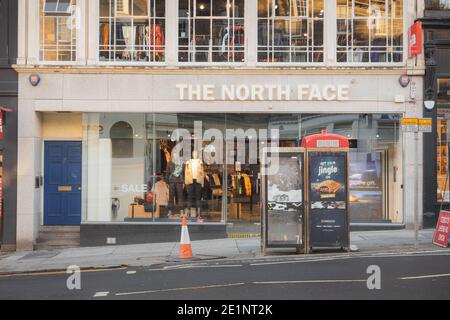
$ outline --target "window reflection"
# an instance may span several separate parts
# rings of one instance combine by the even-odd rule
[[[244,0],[179,0],[179,62],[243,62],[245,58],[245,54],[244,50],[245,44],[244,11]]]
[[[77,24],[76,13],[77,0],[40,0],[40,61],[76,61],[76,56]]]
[[[258,62],[323,62],[323,28],[324,6],[323,0],[258,0]]]
[[[402,218],[396,214],[398,206],[401,202],[401,153],[398,125],[400,115],[372,114],[359,115],[355,114],[219,114],[171,113],[163,114],[85,113],[83,117],[84,175],[83,200],[84,216],[86,221],[145,222],[173,222],[184,216],[199,223],[230,222],[254,224],[261,220],[261,191],[260,152],[274,141],[258,138],[261,129],[278,130],[280,139],[275,143],[281,147],[298,147],[303,137],[325,130],[348,137],[351,141],[349,186],[350,194],[350,215],[353,222],[402,222]],[[226,130],[245,132],[245,137],[225,137]],[[184,142],[189,143],[185,154],[180,153],[176,146]],[[217,138],[222,145],[212,143]],[[180,135],[174,135],[179,130]]]
[[[161,62],[165,60],[165,0],[100,0],[99,53],[100,51],[100,61],[133,62]]]
[[[403,0],[366,0],[362,1],[350,0],[337,0],[337,58],[338,62],[372,63],[403,62]]]

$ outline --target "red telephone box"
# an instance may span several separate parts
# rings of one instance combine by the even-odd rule
[[[348,182],[348,162],[349,142],[346,137],[322,131],[322,133],[305,137],[302,141],[301,147],[289,148],[266,148],[263,153],[263,158],[261,170],[262,180],[263,217],[262,222],[262,248],[263,252],[271,248],[296,248],[298,253],[308,253],[317,249],[349,249]],[[266,165],[270,163],[269,159],[276,159],[273,170],[268,170]]]
[[[317,249],[326,249],[330,248],[341,249],[349,249],[350,243],[348,205],[348,182],[349,140],[343,136],[322,131],[322,133],[305,137],[302,142],[302,147],[306,149],[306,158],[307,184],[305,188],[307,196],[307,252]]]

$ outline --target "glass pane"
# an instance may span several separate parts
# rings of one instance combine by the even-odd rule
[[[384,165],[383,158],[384,153],[380,151],[376,152],[359,152],[355,150],[350,153],[349,192],[349,211],[351,222],[365,222],[370,221],[381,222],[384,218],[384,212],[383,193],[384,189],[383,172]]]
[[[234,17],[238,17],[242,18],[244,17],[245,5],[245,0],[234,0]],[[233,13],[230,13],[230,15],[233,15]],[[230,4],[231,2],[233,0],[230,0]]]
[[[386,18],[386,0],[371,0],[371,11],[370,16],[373,18],[377,19]]]
[[[267,176],[267,239],[268,245],[286,245],[299,246],[303,245],[303,213],[304,203],[303,194],[304,190],[303,181],[304,170],[303,161],[303,154],[287,154],[281,153],[279,157],[279,168],[278,172]]]
[[[354,20],[353,24],[354,26],[353,38],[354,38],[353,44],[355,47],[360,46],[368,46],[369,44],[369,36],[368,23],[368,19],[361,19],[357,20]]]
[[[348,0],[337,0],[337,17],[340,18],[346,18],[351,16],[349,13],[350,10],[351,12],[351,0],[349,5],[348,3]]]
[[[290,8],[291,10],[290,4],[291,0],[274,0],[275,2],[274,10],[275,16],[290,16]]]
[[[450,79],[448,78],[442,78],[438,79],[438,103],[445,104],[449,104],[450,102]]]
[[[147,16],[149,12],[148,9],[148,1],[150,0],[133,0],[133,15],[136,16]]]
[[[267,17],[271,15],[271,9],[270,11],[272,0],[258,0],[258,17]]]
[[[100,0],[100,17],[109,17],[110,15],[110,5],[111,1],[109,0]],[[114,7],[114,3],[112,3],[112,7]]]
[[[325,0],[309,0],[309,4],[313,11],[313,16],[317,18],[323,18],[324,16],[324,1],[327,1]]]
[[[308,0],[292,0],[291,15],[293,17],[308,17]],[[318,7],[319,12],[316,13],[320,13],[320,9]]]
[[[228,16],[228,1],[226,0],[212,0],[212,15],[215,16]],[[232,11],[231,4],[230,4],[229,8],[231,12]]]
[[[436,162],[437,190],[437,200],[441,202],[450,202],[450,181],[448,181],[449,159],[450,127],[449,129],[450,121],[450,115],[447,109],[438,109],[437,132],[436,158],[437,164]]]
[[[369,14],[369,0],[353,0],[354,2],[354,16],[357,17],[361,17],[368,16]]]
[[[211,16],[211,0],[199,0],[198,2],[197,0],[196,11],[196,16]]]
[[[155,5],[155,9],[153,10],[152,11],[152,16],[154,13],[155,17],[160,17],[164,18],[165,16],[166,8],[165,10],[166,2],[165,0],[150,0],[151,6],[152,8],[153,4],[154,1]]]

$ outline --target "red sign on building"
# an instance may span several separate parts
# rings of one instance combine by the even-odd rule
[[[408,34],[409,34],[409,58],[414,57],[422,53],[423,48],[422,23],[419,21],[410,26]]]
[[[448,247],[449,234],[450,224],[450,212],[446,211],[441,211],[439,215],[438,223],[437,224],[436,229],[433,240],[433,244],[444,247]]]
[[[321,134],[311,135],[303,138],[301,146],[305,148],[349,148],[349,140],[345,137],[340,135],[327,133],[327,130],[322,130]]]

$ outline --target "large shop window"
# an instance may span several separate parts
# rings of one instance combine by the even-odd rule
[[[221,63],[243,62],[245,58],[244,0],[180,0],[179,3],[179,62],[186,62]]]
[[[324,0],[258,0],[258,62],[298,63],[319,62],[324,62]]]
[[[68,62],[77,60],[76,59],[77,25],[78,22],[76,13],[77,7],[77,0],[40,0],[40,60],[54,62]]]
[[[100,0],[99,52],[99,61],[116,62],[161,62],[165,61],[165,0]]]
[[[337,61],[349,63],[394,63],[403,62],[403,35],[404,31],[403,26],[403,0],[337,0]]]
[[[437,133],[436,160],[437,198],[438,202],[450,202],[450,192],[449,169],[450,134],[450,78],[440,78],[438,81],[438,104],[439,106],[437,114]]]
[[[175,113],[167,114],[85,113],[83,117],[83,177],[83,219],[87,222],[174,222],[184,215],[193,221],[204,223],[231,222],[259,233],[259,227],[255,224],[261,221],[261,173],[260,153],[266,146],[297,147],[304,136],[319,133],[323,130],[347,136],[351,140],[349,186],[350,194],[349,210],[352,222],[383,222],[402,223],[401,207],[402,201],[402,152],[399,136],[399,115],[365,114],[221,114]],[[181,154],[177,148],[187,143],[186,154]],[[276,142],[270,135],[271,130],[278,130]],[[231,129],[233,136],[225,136]],[[268,133],[264,138],[263,131]]]

